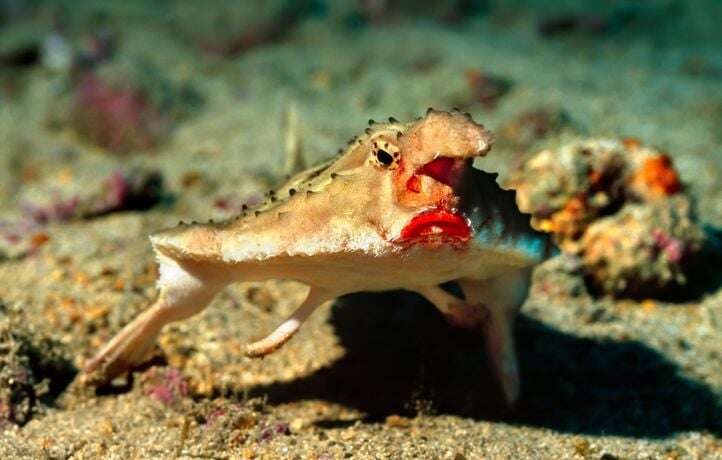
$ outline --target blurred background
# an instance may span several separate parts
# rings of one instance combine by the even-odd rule
[[[162,453],[270,458],[471,458],[722,458],[722,272],[722,182],[722,3],[717,0],[612,0],[288,1],[69,1],[0,0],[0,456],[5,458],[158,456]],[[106,394],[78,397],[65,390],[84,360],[155,296],[156,268],[146,235],[182,221],[228,218],[255,202],[297,167],[330,158],[373,119],[411,121],[429,108],[465,110],[496,135],[493,151],[475,166],[500,174],[500,182],[518,190],[521,206],[541,229],[554,233],[564,253],[539,267],[517,331],[524,387],[521,406],[511,413],[502,408],[478,339],[448,328],[430,304],[408,293],[350,296],[319,312],[283,351],[261,362],[241,359],[239,347],[271,328],[294,307],[303,290],[293,283],[242,284],[229,289],[202,315],[165,332],[155,364]]]

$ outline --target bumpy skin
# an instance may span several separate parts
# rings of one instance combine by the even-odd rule
[[[352,139],[347,150],[327,163],[304,171],[270,194],[267,202],[230,221],[215,224],[183,225],[150,236],[160,266],[159,297],[153,305],[128,325],[87,364],[83,378],[89,382],[103,382],[143,362],[164,325],[200,312],[229,282],[275,279],[294,279],[309,285],[307,298],[293,315],[268,336],[247,346],[246,354],[255,358],[272,352],[288,341],[320,303],[351,292],[407,289],[422,294],[454,324],[483,331],[494,368],[509,404],[518,399],[518,376],[512,332],[514,317],[528,290],[531,267],[548,253],[547,237],[530,229],[527,217],[516,208],[514,192],[501,190],[492,175],[472,168],[473,158],[485,155],[491,147],[491,136],[467,114],[429,110],[424,118],[411,123],[373,123],[363,136]],[[464,300],[447,293],[437,285],[457,280],[465,295]]]

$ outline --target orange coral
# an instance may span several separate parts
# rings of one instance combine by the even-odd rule
[[[598,188],[602,183],[603,176],[602,172],[594,170],[590,170],[587,175],[589,183],[592,188]]]
[[[557,234],[560,239],[561,244],[568,239],[575,240],[582,234],[591,217],[585,195],[582,194],[569,199],[561,210],[553,214],[549,219],[545,219],[538,222],[538,228],[543,231]]]
[[[635,172],[632,182],[635,187],[640,190],[648,191],[650,196],[655,198],[668,196],[678,193],[681,188],[680,182],[678,174],[674,168],[670,159],[666,154],[649,157],[643,161],[641,168]]]

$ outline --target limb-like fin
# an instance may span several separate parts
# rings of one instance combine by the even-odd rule
[[[483,328],[487,352],[498,382],[501,386],[508,405],[513,406],[518,400],[520,391],[519,372],[515,348],[514,331],[514,322],[519,309],[527,295],[531,276],[531,268],[529,267],[507,273],[496,278],[487,280],[461,279],[458,282],[467,299],[471,303],[484,305],[488,315]]]
[[[82,382],[96,385],[106,383],[121,374],[144,362],[152,349],[162,328],[169,323],[187,318],[203,310],[224,285],[217,284],[206,284],[183,268],[176,262],[171,259],[161,257],[161,271],[160,290],[158,298],[150,307],[128,324],[87,363],[80,378]]]
[[[513,329],[513,322],[516,311],[499,306],[498,300],[492,297],[493,290],[486,289],[485,281],[467,280],[459,281],[467,300],[462,300],[448,293],[437,286],[417,287],[413,290],[419,293],[436,306],[452,325],[469,329],[477,329],[483,332],[486,348],[497,380],[502,388],[506,402],[509,406],[513,406],[519,397],[519,374],[514,346]]]
[[[519,375],[513,332],[514,319],[512,315],[505,315],[503,311],[495,310],[489,307],[489,317],[485,324],[484,335],[487,352],[505,397],[506,402],[510,407],[515,405],[519,397],[520,390]]]
[[[423,296],[437,308],[445,317],[451,325],[467,329],[480,329],[484,322],[487,315],[486,311],[482,306],[470,304],[463,300],[445,291],[440,287],[435,285],[415,288],[413,290]]]
[[[315,310],[320,304],[333,297],[324,291],[311,286],[306,298],[293,314],[280,325],[271,333],[262,339],[251,343],[246,346],[245,354],[250,357],[262,357],[275,351],[291,339],[300,328],[303,323]]]

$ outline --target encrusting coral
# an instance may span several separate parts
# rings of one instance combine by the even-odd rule
[[[704,233],[696,221],[693,204],[686,195],[678,174],[667,154],[657,149],[644,146],[637,139],[609,140],[594,140],[575,141],[556,150],[545,149],[530,157],[513,172],[510,181],[516,191],[520,210],[532,214],[532,226],[552,234],[563,251],[578,255],[583,263],[585,276],[592,286],[601,292],[617,295],[643,296],[684,284],[686,280],[685,275],[704,245]]]

